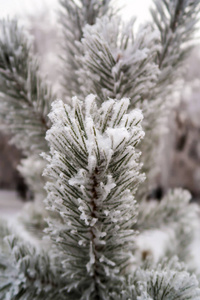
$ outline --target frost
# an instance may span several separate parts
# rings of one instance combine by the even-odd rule
[[[86,111],[86,117],[89,116],[90,116],[90,113],[91,115],[93,108],[94,110],[95,101],[94,103],[96,96],[92,94],[91,94],[87,96],[85,100],[86,106],[85,104],[86,108],[85,107]]]
[[[85,245],[85,241],[83,240],[79,240],[78,244],[81,246],[84,246]]]
[[[90,250],[89,255],[90,259],[88,263],[86,264],[87,272],[91,274],[93,273],[93,266],[95,262],[95,258],[93,250],[92,242],[90,242]]]
[[[114,267],[116,264],[112,261],[108,259],[104,256],[102,255],[99,260],[100,262],[104,262],[109,265]]]
[[[96,223],[98,220],[97,218],[92,218],[91,223],[90,221],[90,226],[93,227]]]
[[[105,200],[108,195],[111,191],[112,189],[116,187],[116,183],[114,181],[112,176],[110,175],[108,175],[107,178],[107,184],[104,185],[101,181],[100,185],[103,191],[103,198],[101,199]]]
[[[123,140],[127,141],[128,140],[130,136],[129,133],[126,128],[108,128],[106,131],[106,132],[110,138],[112,142],[112,146],[114,150],[115,149],[120,145]]]
[[[88,168],[91,174],[94,169],[96,165],[96,160],[97,162],[95,155],[90,155],[88,159]]]
[[[69,184],[73,186],[76,185],[83,185],[85,181],[85,177],[86,173],[84,169],[80,169],[76,176],[72,178],[69,180]]]
[[[89,219],[85,212],[85,210],[84,206],[80,206],[78,207],[79,211],[81,211],[80,219],[83,220],[84,220],[84,221],[86,225],[89,225]]]

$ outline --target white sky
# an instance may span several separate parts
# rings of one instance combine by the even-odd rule
[[[40,11],[44,5],[49,8],[52,9],[56,8],[58,1],[59,0],[0,0],[0,17],[12,16],[16,15],[23,16],[24,13],[32,13],[36,12],[36,13]],[[140,22],[144,20],[149,18],[149,14],[148,11],[149,7],[152,2],[152,0],[118,0],[118,4],[126,6],[123,10],[123,15],[125,19],[130,17],[134,15],[138,17],[138,21]]]
[[[125,18],[129,18],[133,16],[137,16],[139,22],[141,22],[150,18],[149,7],[152,5],[153,1],[151,0],[120,0],[119,3],[124,3],[123,17]]]

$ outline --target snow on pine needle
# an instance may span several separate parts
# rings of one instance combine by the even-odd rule
[[[100,19],[97,19],[96,24],[92,26],[88,25],[84,28],[83,38],[80,45],[82,49],[83,55],[77,58],[80,60],[82,66],[77,72],[81,86],[82,94],[86,95],[91,92],[97,94],[100,104],[109,97],[120,99],[123,97],[130,97],[132,109],[136,102],[146,98],[150,90],[155,86],[159,72],[158,67],[155,63],[155,57],[160,48],[159,43],[159,36],[158,31],[153,29],[151,24],[146,24],[140,27],[136,35],[134,32],[134,26],[135,20],[134,18],[125,24],[117,16],[110,18],[106,16]],[[87,82],[84,81],[87,75]]]
[[[63,70],[62,74],[63,78],[62,83],[64,91],[64,96],[66,100],[70,101],[72,96],[76,95],[80,93],[80,85],[76,73],[80,66],[79,62],[78,62],[75,57],[83,54],[81,49],[78,45],[78,42],[80,42],[83,36],[83,30],[86,24],[94,25],[97,19],[105,15],[109,15],[113,14],[114,10],[113,6],[110,5],[111,0],[94,0],[90,1],[80,0],[60,0],[60,22],[63,28],[63,33],[62,46],[64,50],[62,54]]]
[[[200,296],[200,291],[196,277],[188,272],[183,264],[180,263],[176,257],[169,260],[165,259],[157,264],[153,264],[151,263],[147,266],[143,268],[139,269],[131,276],[127,277],[126,281],[122,287],[120,292],[111,294],[109,300],[128,300],[132,299],[143,300],[156,300],[160,299],[169,300],[198,300]]]
[[[103,103],[99,110],[96,104],[94,95],[89,95],[83,103],[74,96],[71,108],[60,100],[52,103],[52,111],[49,116],[53,125],[46,137],[50,145],[50,156],[45,156],[49,163],[44,173],[50,180],[46,186],[48,193],[46,203],[48,208],[60,214],[61,219],[48,219],[49,227],[47,231],[59,246],[63,254],[63,261],[68,279],[68,290],[80,285],[87,295],[102,295],[108,292],[108,283],[119,279],[133,255],[135,234],[132,228],[136,221],[137,211],[137,206],[134,196],[138,186],[144,179],[144,175],[140,173],[141,165],[139,161],[140,154],[136,148],[144,134],[141,127],[142,115],[141,111],[136,109],[127,114],[129,99],[125,98],[119,101],[111,99]],[[84,297],[80,299],[89,299]]]
[[[52,101],[55,97],[49,84],[40,74],[38,58],[33,53],[32,46],[26,32],[18,24],[17,20],[1,20],[0,23],[0,129],[6,133],[11,134],[12,137],[11,142],[14,144],[27,155],[33,155],[49,150],[45,138],[46,131],[51,127],[47,116],[50,110]]]

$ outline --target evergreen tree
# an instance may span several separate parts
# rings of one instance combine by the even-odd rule
[[[194,33],[200,9],[200,0],[154,0],[155,5],[151,12],[153,21],[143,24],[136,33],[134,27],[135,20],[123,23],[110,1],[62,0],[60,19],[63,26],[63,71],[63,100],[57,100],[45,78],[40,75],[38,59],[34,56],[28,36],[15,20],[0,21],[0,129],[12,135],[11,142],[21,149],[26,157],[18,168],[36,196],[35,204],[24,209],[20,217],[11,224],[6,220],[0,220],[0,299],[5,300],[40,300],[44,299],[103,300],[200,299],[199,270],[194,268],[190,250],[199,227],[199,205],[189,203],[191,198],[189,193],[180,189],[170,191],[159,201],[148,201],[156,169],[158,141],[165,123],[166,112],[172,109],[172,92],[177,89],[177,80],[182,77],[184,62],[194,42]],[[157,257],[153,247],[149,247],[147,236],[154,244],[153,237],[159,231],[161,252]],[[161,245],[164,235],[168,245]],[[44,168],[42,181],[41,175]]]

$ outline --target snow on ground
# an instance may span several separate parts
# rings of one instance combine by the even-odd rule
[[[16,192],[14,191],[0,190],[0,216],[7,217],[11,217],[15,215],[20,211],[24,204],[18,196]]]

